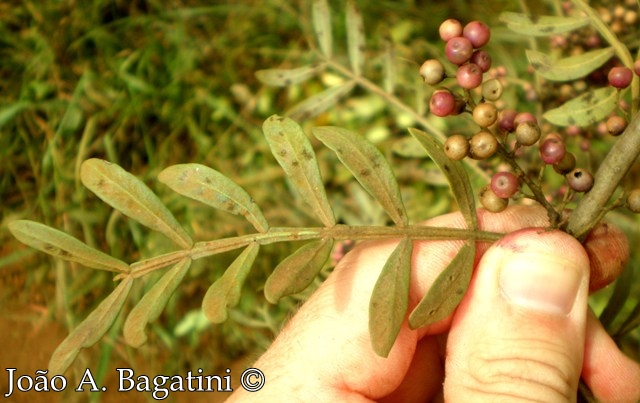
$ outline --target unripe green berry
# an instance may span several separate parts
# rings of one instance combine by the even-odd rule
[[[626,129],[627,123],[626,119],[620,116],[615,115],[608,118],[606,124],[607,130],[609,134],[613,136],[617,136],[621,134]]]
[[[536,143],[540,139],[541,133],[540,128],[537,123],[527,121],[519,123],[516,128],[516,139],[518,143],[524,146],[530,146]]]
[[[457,161],[461,160],[467,156],[469,152],[469,142],[465,136],[461,134],[456,134],[451,136],[445,141],[444,146],[444,151],[446,156],[451,159]]]
[[[469,153],[471,158],[480,160],[489,158],[495,154],[498,148],[498,141],[492,133],[483,130],[473,135],[469,141],[470,146]]]
[[[626,203],[628,209],[634,213],[640,213],[640,189],[633,189],[628,193]]]
[[[569,152],[565,152],[561,160],[553,165],[554,171],[562,175],[565,175],[570,172],[575,168],[576,162],[575,155]]]
[[[490,126],[496,122],[498,113],[496,108],[493,104],[489,103],[481,103],[476,105],[472,112],[473,119],[479,126],[485,128]]]
[[[499,79],[493,78],[483,82],[481,89],[482,91],[482,95],[485,100],[492,101],[497,101],[502,96],[504,88],[502,84]]]
[[[498,213],[504,211],[507,207],[510,199],[501,198],[496,195],[491,189],[490,185],[486,185],[480,189],[479,195],[479,199],[481,204],[484,208],[490,212],[494,213]]]
[[[426,84],[431,85],[436,85],[443,81],[446,77],[445,70],[443,64],[439,60],[435,59],[431,59],[424,62],[420,68],[419,72],[423,79]]]

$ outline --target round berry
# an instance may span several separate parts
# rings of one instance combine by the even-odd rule
[[[576,164],[576,160],[575,155],[569,152],[565,152],[565,153],[561,160],[553,164],[554,171],[562,175],[565,175],[570,172],[574,169]]]
[[[465,89],[472,89],[477,87],[481,85],[483,76],[482,75],[482,71],[476,64],[472,63],[468,63],[463,65],[458,68],[456,76],[457,81],[460,86]]]
[[[577,192],[588,192],[592,188],[594,181],[592,174],[585,170],[580,168],[576,168],[567,174],[566,177],[568,184],[570,188]]]
[[[431,95],[430,102],[430,111],[435,115],[440,117],[444,117],[450,115],[454,110],[456,106],[456,102],[454,97],[452,93],[447,89],[438,89]]]
[[[510,198],[518,192],[520,186],[519,182],[517,178],[513,173],[509,172],[498,172],[492,176],[490,185],[491,189],[495,195],[501,198]]]
[[[504,88],[501,82],[497,78],[492,78],[482,83],[482,87],[481,89],[483,98],[489,101],[497,101],[502,95]]]
[[[627,126],[627,122],[626,119],[620,116],[615,115],[608,118],[606,124],[607,129],[608,133],[613,136],[617,136],[623,133]]]
[[[533,123],[529,121],[524,121],[526,122],[521,123],[516,126],[516,139],[518,143],[524,146],[530,146],[536,143],[539,139],[541,135],[541,130],[537,123]]]
[[[478,65],[483,73],[489,71],[492,63],[492,59],[489,53],[483,50],[475,50],[470,58],[470,62]]]
[[[539,149],[540,155],[543,161],[547,164],[555,164],[561,161],[564,156],[566,152],[565,144],[561,139],[554,136],[547,136],[541,143]]]
[[[614,87],[621,89],[628,87],[631,82],[633,77],[632,72],[629,68],[625,67],[614,67],[609,71],[608,78],[609,83]]]
[[[480,21],[473,21],[464,26],[463,32],[463,36],[469,40],[472,44],[474,48],[480,48],[488,43],[491,35],[490,28],[484,23]]]
[[[506,109],[499,112],[498,122],[498,126],[501,132],[505,133],[509,133],[515,130],[515,125],[514,120],[517,113],[514,109]]]
[[[442,40],[446,42],[453,38],[462,36],[463,31],[463,27],[461,23],[455,19],[451,18],[442,22],[439,27],[439,34]]]
[[[497,118],[497,109],[493,104],[489,103],[479,103],[473,110],[472,115],[475,122],[481,127],[485,128],[490,126],[496,122]]]
[[[514,121],[515,126],[517,126],[521,123],[525,122],[529,122],[537,124],[537,120],[535,116],[532,114],[528,112],[520,112],[515,116]]]
[[[473,47],[470,41],[463,37],[455,37],[447,41],[445,48],[445,54],[448,60],[453,64],[460,65],[467,62],[470,58],[473,52]]]
[[[483,130],[473,135],[469,141],[470,148],[469,150],[469,154],[471,158],[480,160],[489,158],[494,155],[498,148],[498,141],[492,133]]]
[[[627,208],[634,213],[640,213],[640,189],[633,189],[628,193],[626,202],[627,204]]]
[[[443,81],[446,76],[445,70],[443,64],[439,60],[435,59],[431,59],[424,62],[420,68],[419,72],[423,79],[426,84],[431,85],[436,85]]]
[[[509,199],[499,197],[494,193],[489,185],[485,185],[485,186],[481,188],[479,194],[479,198],[480,202],[484,208],[490,212],[497,213],[503,211],[508,207]]]
[[[444,152],[447,157],[453,160],[460,161],[468,155],[470,146],[469,147],[469,142],[465,136],[461,134],[456,134],[447,138],[444,144]]]

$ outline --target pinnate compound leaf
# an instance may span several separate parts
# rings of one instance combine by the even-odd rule
[[[190,163],[173,165],[160,172],[158,179],[176,192],[183,195],[229,213],[243,216],[260,232],[266,232],[269,226],[264,216],[258,206],[244,189],[218,171],[200,164]]]
[[[534,19],[526,14],[511,12],[502,12],[499,19],[506,24],[508,28],[517,33],[529,36],[549,36],[563,33],[575,30],[587,26],[590,22],[589,17],[583,16],[570,17],[552,16],[541,16]]]
[[[457,203],[469,229],[478,230],[478,224],[475,206],[475,200],[473,191],[466,171],[461,161],[452,160],[446,156],[442,145],[435,137],[417,129],[410,128],[409,131],[412,136],[417,139],[430,156],[434,162],[445,175],[447,177]]]
[[[362,73],[365,57],[365,35],[363,21],[361,13],[357,8],[353,0],[348,0],[346,7],[346,17],[347,39],[349,57],[353,72],[359,77]]]
[[[329,126],[325,127],[316,127],[312,129],[314,136],[335,152],[339,159],[351,172],[358,181],[382,206],[397,225],[407,225],[408,219],[398,185],[391,167],[380,151],[371,143],[357,134],[343,128]]]
[[[63,341],[55,350],[49,362],[48,368],[51,376],[56,375],[62,375],[69,367],[75,359],[82,348],[87,348],[99,341],[112,325],[125,302],[133,283],[133,278],[129,277],[125,277],[118,285],[111,294],[100,303],[97,308],[88,315]]]
[[[322,113],[337,104],[339,100],[349,94],[355,86],[355,84],[352,80],[343,84],[332,87],[310,97],[291,108],[286,114],[289,117],[297,121],[301,121],[310,119]]]
[[[265,295],[267,300],[272,303],[277,303],[278,300],[285,296],[295,294],[302,291],[309,286],[329,258],[333,245],[333,240],[328,238],[314,241],[306,244],[284,260],[277,266],[268,278],[265,284]]]
[[[129,265],[122,261],[95,249],[82,242],[74,237],[56,229],[40,223],[28,220],[17,220],[12,222],[8,226],[10,231],[19,241],[31,247],[61,259],[78,263],[91,268],[124,273],[128,273],[130,269]]]
[[[273,115],[266,120],[263,125],[263,131],[272,153],[285,172],[294,187],[304,201],[309,204],[315,214],[325,226],[330,227],[335,225],[335,218],[330,204],[327,197],[314,151],[309,140],[299,125],[291,119]]]
[[[94,158],[83,162],[80,171],[82,183],[102,200],[127,216],[152,229],[162,233],[186,250],[192,246],[193,241],[158,197],[139,179],[116,164],[103,160]]]
[[[427,293],[411,313],[409,317],[409,326],[413,329],[432,324],[444,319],[452,313],[458,305],[464,296],[469,285],[472,275],[476,249],[475,240],[469,239],[462,247],[456,256],[445,269],[437,278]]]
[[[526,50],[526,55],[533,68],[543,77],[548,80],[555,81],[568,81],[577,79],[585,76],[600,67],[605,63],[613,56],[615,52],[613,47],[608,47],[587,52],[576,56],[563,58],[558,60],[554,60],[549,55],[533,50]]]
[[[617,90],[612,87],[603,87],[583,94],[565,103],[559,107],[548,111],[543,116],[545,119],[554,124],[560,126],[570,126],[574,125],[582,127],[590,125],[598,122],[609,115],[617,106]]]
[[[221,323],[227,320],[228,314],[227,309],[236,306],[240,300],[242,286],[259,252],[259,244],[253,243],[244,249],[242,253],[234,260],[221,277],[212,284],[207,291],[202,302],[202,308],[204,313],[208,320],[214,323]]]
[[[266,85],[282,87],[298,84],[307,80],[322,72],[326,68],[326,64],[322,63],[314,66],[310,65],[292,69],[269,69],[259,70],[255,73],[257,78]]]
[[[331,58],[332,54],[333,41],[331,23],[331,12],[327,0],[314,0],[312,6],[312,22],[315,34],[320,48],[322,52],[327,58]]]
[[[123,335],[126,343],[135,348],[139,347],[145,343],[147,339],[145,332],[145,328],[148,323],[157,319],[165,307],[170,297],[171,297],[189,269],[191,262],[191,258],[185,258],[165,273],[161,277],[142,298],[136,305],[129,314],[125,322],[123,330]]]
[[[369,308],[369,331],[373,349],[380,357],[387,357],[399,333],[407,311],[409,299],[409,287],[411,268],[411,259],[413,247],[413,241],[406,237],[396,247],[385,264],[372,292]]]

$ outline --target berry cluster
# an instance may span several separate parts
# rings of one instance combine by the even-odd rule
[[[448,19],[441,24],[439,30],[441,39],[445,42],[445,58],[456,67],[455,82],[459,88],[458,93],[450,88],[442,86],[433,91],[429,103],[431,113],[440,117],[453,116],[468,112],[479,129],[470,136],[459,133],[449,136],[444,145],[444,153],[453,160],[468,158],[483,160],[499,155],[506,164],[501,164],[499,171],[492,176],[491,182],[480,190],[479,199],[484,208],[492,212],[500,212],[506,208],[510,199],[525,198],[535,199],[553,212],[556,220],[560,220],[559,212],[575,193],[587,192],[593,187],[594,177],[588,170],[578,167],[576,155],[568,150],[564,136],[547,126],[541,126],[533,114],[512,109],[497,109],[495,102],[499,100],[503,92],[503,83],[499,77],[489,77],[487,73],[491,67],[491,55],[481,48],[489,42],[491,35],[489,27],[481,21],[473,21],[464,26],[456,19]],[[566,187],[561,193],[563,197],[558,209],[553,208],[543,191],[542,180],[542,171],[549,164],[557,174],[564,176]],[[441,60],[431,59],[423,63],[419,71],[426,85],[439,86],[449,77]],[[633,73],[628,67],[615,67],[610,70],[608,80],[610,85],[620,90],[629,86],[633,78]],[[613,114],[606,122],[606,130],[613,135],[620,135],[627,127],[627,118]],[[522,164],[530,165],[530,161],[516,161],[529,150],[536,150],[534,159],[540,167],[538,174],[529,166],[522,168]],[[640,211],[640,190],[629,194],[627,204],[630,209]],[[635,73],[640,73],[640,62],[634,66]],[[521,191],[523,183],[530,192]],[[553,225],[561,224],[552,220]]]

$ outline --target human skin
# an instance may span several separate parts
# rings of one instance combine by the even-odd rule
[[[610,225],[594,231],[584,246],[563,232],[544,230],[548,223],[545,211],[537,207],[516,206],[498,214],[478,211],[481,229],[509,234],[491,246],[479,242],[474,273],[469,290],[454,313],[438,323],[416,330],[409,329],[406,319],[388,358],[378,357],[372,349],[368,329],[369,298],[381,269],[397,242],[392,241],[364,243],[345,256],[327,280],[298,311],[264,355],[253,366],[265,373],[266,383],[260,391],[252,393],[239,389],[227,401],[338,401],[343,402],[518,401],[575,402],[578,382],[581,376],[601,402],[637,402],[640,398],[640,366],[622,354],[589,309],[587,303],[591,273],[591,290],[605,285],[617,276],[628,258],[628,244],[622,232]],[[455,255],[462,241],[415,241],[413,251],[409,311],[417,304],[439,274]],[[424,224],[464,228],[464,221],[459,213],[437,217]]]

